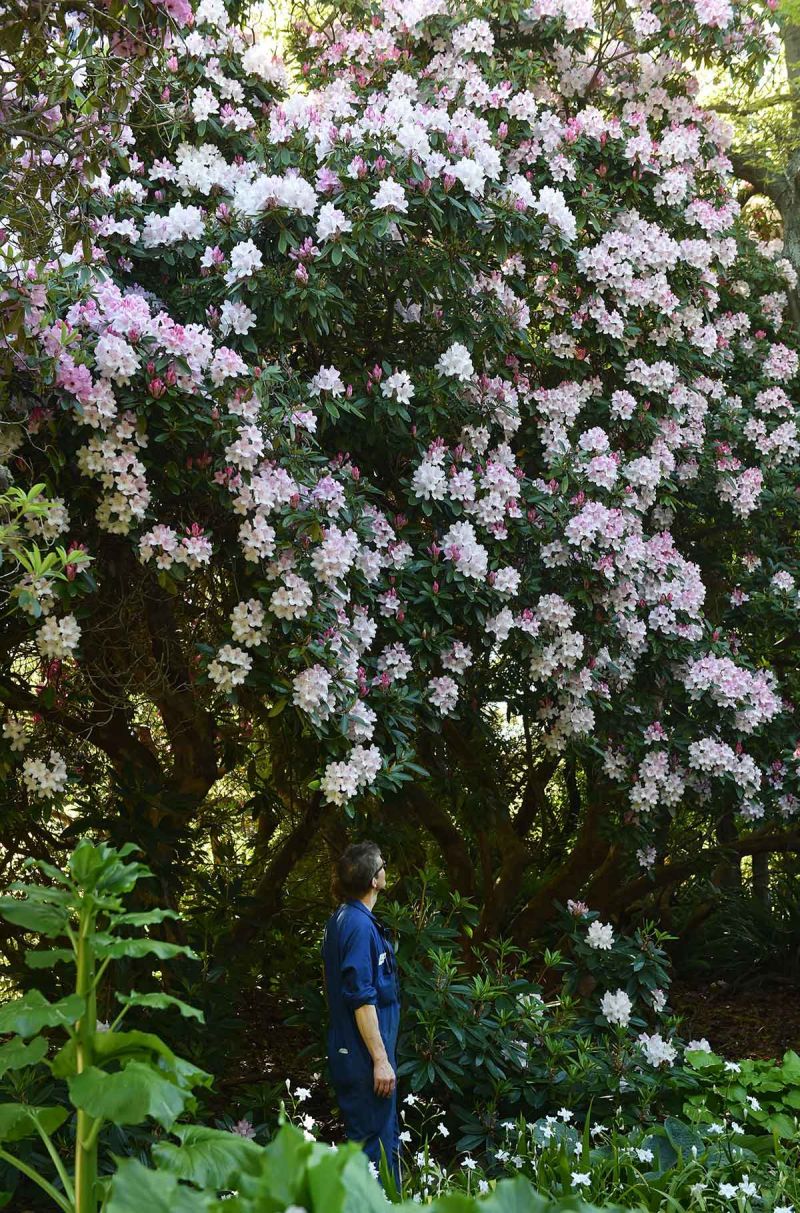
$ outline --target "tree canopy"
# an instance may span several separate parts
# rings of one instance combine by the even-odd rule
[[[772,44],[761,5],[712,0],[623,7],[572,0],[457,5],[420,0],[309,13],[294,24],[285,64],[219,0],[143,9],[141,33],[118,41],[90,12],[46,10],[66,65],[90,51],[123,81],[107,119],[72,71],[67,96],[36,119],[55,138],[89,140],[85,166],[71,159],[69,209],[53,218],[49,247],[17,235],[2,278],[7,347],[2,458],[21,489],[44,483],[50,502],[42,538],[92,558],[58,580],[20,568],[7,582],[0,678],[8,850],[20,855],[76,821],[138,843],[166,881],[186,848],[247,806],[256,815],[250,888],[259,922],[316,832],[383,802],[432,838],[456,887],[484,892],[482,931],[534,935],[556,898],[590,889],[595,903],[618,910],[731,854],[798,848],[797,688],[797,351],[788,311],[798,276],[779,246],[758,241],[741,219],[726,123],[699,107],[690,63],[732,65],[744,80],[757,78]],[[33,164],[20,117],[18,173]]]

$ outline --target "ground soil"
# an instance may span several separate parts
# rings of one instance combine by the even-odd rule
[[[746,1057],[763,1058],[782,1057],[787,1048],[800,1052],[800,988],[780,986],[737,992],[722,984],[705,988],[676,983],[671,988],[670,1003],[678,1013],[686,1016],[680,1034],[688,1039],[707,1038],[714,1051],[730,1059]]]

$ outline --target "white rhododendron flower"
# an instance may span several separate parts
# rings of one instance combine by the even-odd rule
[[[30,757],[25,760],[22,766],[23,783],[33,796],[42,799],[49,799],[64,790],[67,782],[67,769],[63,758],[57,751],[51,750],[47,760]]]
[[[609,924],[603,924],[595,919],[588,927],[586,941],[589,946],[597,950],[609,950],[613,947],[614,938],[613,927]]]

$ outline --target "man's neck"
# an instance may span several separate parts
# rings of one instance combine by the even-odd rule
[[[372,911],[376,903],[378,896],[378,890],[372,889],[359,899],[366,907],[368,910]]]

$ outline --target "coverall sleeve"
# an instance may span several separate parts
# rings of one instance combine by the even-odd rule
[[[345,1004],[354,1011],[361,1006],[369,1004],[377,1005],[377,992],[374,981],[374,971],[372,951],[372,939],[370,929],[356,928],[350,930],[341,939],[341,970],[342,994]]]

